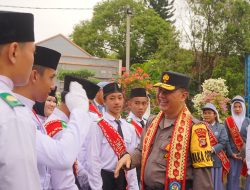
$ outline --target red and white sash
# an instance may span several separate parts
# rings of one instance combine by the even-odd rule
[[[181,189],[185,189],[186,175],[187,160],[189,149],[191,129],[192,127],[192,116],[186,106],[185,106],[179,115],[175,122],[174,127],[173,134],[170,143],[169,151],[169,155],[166,161],[167,163],[166,173],[165,186],[165,190],[177,188]],[[141,176],[142,190],[144,190],[144,175],[146,163],[150,152],[150,148],[155,137],[159,124],[163,117],[165,113],[160,112],[153,121],[148,129],[146,134],[143,140],[142,157]]]
[[[143,128],[135,121],[131,118],[127,118],[127,122],[133,125],[135,129],[136,133],[139,138],[141,138],[141,136]]]
[[[238,151],[242,151],[241,150],[244,144],[244,142],[242,138],[239,130],[232,116],[228,116],[230,117],[226,118],[226,122],[231,136],[236,147]],[[246,162],[243,162],[242,170],[241,171],[241,175],[243,176],[247,176],[247,167]]]
[[[45,124],[45,126],[44,126],[48,135],[53,138],[57,133],[61,131],[65,128],[67,128],[67,125],[65,121],[61,120],[53,120]],[[76,160],[73,165],[73,172],[76,177],[78,174],[78,167],[77,160]]]
[[[93,104],[90,104],[89,106],[89,110],[95,113],[99,116],[99,119],[98,124],[102,131],[105,137],[113,150],[119,159],[127,152],[126,149],[126,147],[123,139],[119,134],[108,122],[103,119],[102,115]]]
[[[244,142],[240,134],[240,132],[235,122],[234,121],[232,116],[228,116],[230,117],[226,118],[226,122],[231,136],[238,151],[242,151],[241,150],[244,144]]]
[[[230,167],[230,162],[227,156],[226,157],[226,153],[222,150],[219,152],[215,154],[218,156],[222,163],[223,169],[222,171],[223,177],[222,181],[223,180],[224,180],[226,175],[229,173]],[[211,130],[207,124],[207,123],[204,122],[204,125],[206,125],[209,132],[209,134],[211,146],[216,146],[214,145],[218,144],[218,141],[212,130]]]

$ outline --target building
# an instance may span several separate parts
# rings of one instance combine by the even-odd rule
[[[60,61],[59,60],[58,70],[62,69],[71,70],[75,70],[84,69],[95,72],[95,78],[104,81],[109,81],[114,78],[121,75],[122,69],[122,61],[120,60],[115,60],[103,58],[94,57],[71,41],[71,40],[61,34],[58,34],[42,41],[36,43],[36,46],[37,45],[50,48],[55,50],[61,53],[62,55]],[[58,82],[57,80],[57,84],[58,86]],[[61,84],[60,87],[58,88],[61,88]]]

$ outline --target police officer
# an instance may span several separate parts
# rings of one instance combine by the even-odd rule
[[[115,176],[117,177],[121,168],[124,164],[128,168],[132,168],[141,165],[141,182],[143,190],[174,189],[191,190],[209,190],[213,189],[210,170],[212,166],[211,152],[211,148],[207,129],[205,125],[194,120],[186,106],[185,101],[188,95],[188,87],[190,78],[182,74],[170,71],[162,72],[161,81],[153,86],[158,87],[157,98],[161,112],[153,119],[149,120],[143,132],[140,145],[133,154],[126,154],[120,160],[115,171]]]
[[[35,136],[36,132],[25,106],[15,98],[12,92],[13,87],[23,85],[27,83],[32,67],[34,57],[33,56],[35,50],[34,41],[34,19],[32,14],[16,12],[8,12],[0,11],[0,91],[0,189],[17,190],[15,189],[36,190],[40,189],[39,178],[36,163]]]

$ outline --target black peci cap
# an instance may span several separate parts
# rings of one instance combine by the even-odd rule
[[[103,97],[105,97],[110,94],[113,93],[119,92],[122,93],[122,87],[121,89],[117,83],[110,83],[106,85],[103,87]]]
[[[137,97],[147,97],[146,89],[144,88],[135,88],[131,90],[130,94],[130,98]]]
[[[14,42],[33,42],[35,41],[34,34],[34,18],[33,14],[29,13],[14,12],[4,11],[0,11],[0,44],[4,44]]]
[[[170,91],[172,91],[176,89],[181,88],[188,89],[190,80],[190,77],[187,76],[183,74],[175,72],[169,71],[165,71],[164,73],[163,71],[161,78],[161,82],[155,84],[154,87],[160,87]]]
[[[100,88],[99,86],[88,80],[83,78],[73,76],[69,75],[66,75],[64,78],[64,91],[69,92],[69,87],[70,83],[75,81],[76,82],[77,82],[82,85],[83,88],[85,89],[88,99],[93,100],[95,97]]]
[[[39,65],[41,66],[50,68],[56,70],[60,59],[61,55],[60,53],[54,50],[44,47],[40,46],[36,46],[36,50],[34,56],[34,65]]]

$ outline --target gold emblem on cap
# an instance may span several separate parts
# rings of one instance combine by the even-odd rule
[[[10,102],[14,102],[18,100],[14,97],[12,96],[8,96],[7,95],[6,100]]]
[[[163,77],[163,82],[166,83],[169,79],[169,75],[167,74],[166,73]]]

